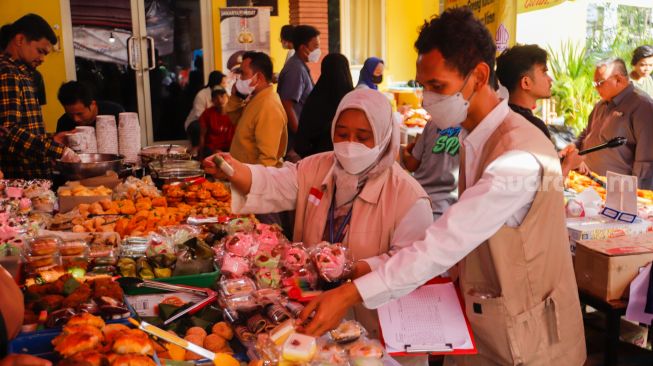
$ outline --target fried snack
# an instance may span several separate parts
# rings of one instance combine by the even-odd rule
[[[115,357],[111,363],[111,366],[156,366],[155,362],[149,357],[140,355],[120,355]]]
[[[92,292],[91,288],[88,284],[84,283],[79,286],[75,291],[65,298],[62,304],[63,307],[76,308],[83,303],[87,302],[91,298]],[[100,328],[102,326],[97,326]]]
[[[177,361],[184,361],[185,359],[186,350],[174,344],[169,343],[165,345],[167,346],[166,347],[169,355],[172,360]]]
[[[118,283],[113,281],[111,278],[101,278],[93,281],[93,296],[97,298],[105,296],[122,301],[124,294],[122,289]]]
[[[85,333],[75,333],[73,334],[67,335],[62,339],[58,343],[55,347],[55,349],[58,353],[64,357],[69,357],[79,352],[93,349],[100,345],[100,340],[97,336]]]
[[[51,311],[60,309],[64,300],[64,297],[60,295],[45,295],[40,298],[39,303],[40,308],[44,310]]]
[[[117,332],[125,332],[130,330],[130,328],[122,324],[107,324],[102,330],[103,334],[107,336],[110,334]]]
[[[94,350],[86,350],[88,351],[83,351],[75,354],[70,358],[76,361],[83,362],[88,362],[92,366],[103,366],[106,356]]]
[[[190,334],[192,335],[187,335],[184,339],[196,345],[201,346],[203,345],[203,339],[200,335],[194,334]],[[201,360],[203,357],[199,355],[189,351],[187,351],[185,355],[185,360],[187,361]]]
[[[62,330],[62,334],[69,335],[78,333],[82,333],[91,335],[96,336],[102,341],[104,340],[104,335],[100,329],[94,326],[87,324],[83,324],[81,325],[65,325]]]
[[[188,329],[186,333],[187,336],[192,335],[196,335],[200,336],[203,341],[206,336],[207,336],[207,333],[203,328],[199,327],[192,327]]]
[[[230,355],[225,353],[217,353],[214,360],[213,361],[215,365],[228,366],[240,366],[240,362]]]
[[[71,327],[77,325],[90,325],[95,327],[99,329],[103,329],[106,325],[103,319],[99,317],[92,315],[88,313],[81,313],[71,318],[66,325]]]
[[[115,340],[112,347],[113,351],[119,354],[132,354],[149,355],[153,355],[154,349],[151,342],[147,336],[144,337],[140,335],[129,332],[128,334],[123,335]]]
[[[213,352],[219,352],[227,346],[227,341],[223,338],[215,334],[212,334],[207,336],[204,340],[203,347]]]
[[[217,335],[227,340],[231,340],[233,338],[234,334],[233,329],[225,322],[217,322],[212,328],[212,333]]]
[[[94,366],[89,362],[84,360],[80,360],[71,358],[66,358],[61,360],[61,361],[57,363],[57,366]]]

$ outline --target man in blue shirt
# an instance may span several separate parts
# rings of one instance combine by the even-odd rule
[[[293,156],[294,141],[298,126],[298,122],[305,102],[313,88],[314,84],[307,66],[307,62],[318,62],[321,56],[319,32],[316,28],[308,25],[302,25],[295,27],[293,34],[293,45],[296,53],[287,61],[279,75],[278,89],[277,90],[288,118],[288,134],[289,138],[288,145],[289,156]]]

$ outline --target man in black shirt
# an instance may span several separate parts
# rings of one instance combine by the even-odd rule
[[[510,94],[509,99],[509,106],[516,112],[520,114],[537,127],[550,139],[551,137],[545,122],[533,114],[532,110],[535,106],[538,99],[551,97],[552,78],[548,74],[546,51],[535,45],[517,45],[504,51],[497,59],[497,66],[496,73],[501,84],[507,88]]]
[[[513,111],[521,115],[544,133],[551,140],[551,136],[545,122],[533,114],[532,110],[535,108],[537,100],[551,97],[552,78],[548,75],[547,58],[547,52],[538,46],[534,45],[517,45],[504,51],[497,59],[496,74],[501,84],[509,90],[509,105]],[[571,144],[559,152],[561,159],[563,173],[566,177],[569,170],[576,169],[584,173],[588,171],[582,157],[577,154],[578,150],[575,145]]]
[[[77,81],[70,81],[62,85],[58,92],[58,99],[65,109],[65,113],[58,120],[56,131],[57,133],[74,130],[77,126],[91,126],[95,127],[95,123],[97,115],[114,115],[117,123],[119,113],[125,112],[124,108],[116,103],[108,101],[97,101],[91,88],[85,84]]]

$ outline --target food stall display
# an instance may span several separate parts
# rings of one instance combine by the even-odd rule
[[[230,212],[231,195],[228,185],[199,178],[166,183],[159,190],[150,177],[138,178],[130,176],[113,188],[70,182],[54,193],[50,181],[0,180],[0,256],[19,253],[20,259],[20,280],[25,296],[25,319],[22,334],[9,346],[31,351],[25,343],[47,348],[48,357],[62,365],[75,364],[81,360],[100,365],[163,364],[163,360],[206,363],[200,355],[173,344],[154,340],[145,332],[130,328],[126,318],[142,316],[142,320],[178,335],[187,341],[220,355],[233,355],[241,361],[265,362],[270,365],[313,362],[327,364],[380,364],[384,353],[380,343],[367,339],[362,325],[350,321],[324,337],[316,338],[297,333],[296,320],[305,302],[325,288],[335,286],[349,275],[352,264],[347,258],[347,249],[337,244],[321,243],[310,250],[300,243],[291,243],[277,226],[260,224],[253,216],[239,217]],[[217,291],[217,301],[196,311],[197,298],[151,290],[125,288],[116,278],[160,281],[171,284]],[[161,299],[153,304],[146,304],[153,299]],[[236,362],[232,357],[219,359]]]

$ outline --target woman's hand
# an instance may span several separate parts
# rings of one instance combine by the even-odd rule
[[[206,173],[212,175],[218,179],[225,180],[229,180],[234,188],[236,188],[241,194],[245,195],[249,194],[252,182],[252,174],[250,168],[246,165],[233,158],[230,154],[221,152],[216,154],[215,154],[208,157],[203,160],[203,167]],[[232,176],[227,176],[217,164],[215,158],[219,155],[228,164],[232,167],[234,172]]]
[[[11,354],[0,360],[0,366],[52,366],[51,362],[47,360],[30,355],[24,354]]]

